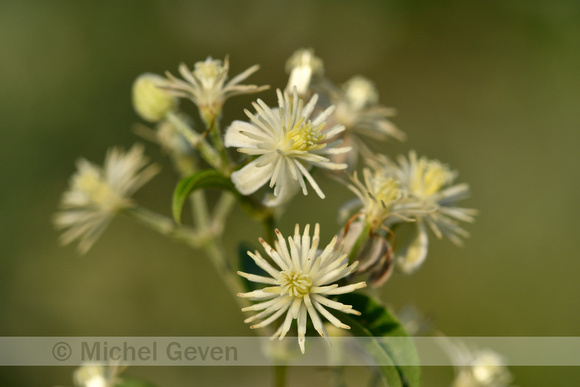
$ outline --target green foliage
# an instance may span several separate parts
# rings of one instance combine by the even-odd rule
[[[356,337],[369,337],[374,338],[367,344],[366,348],[376,361],[380,364],[379,368],[384,385],[392,386],[417,387],[421,385],[421,377],[418,354],[411,338],[397,319],[375,300],[363,294],[351,293],[338,296],[338,301],[348,305],[361,312],[360,316],[347,314],[341,315],[341,319],[350,326],[352,335]],[[402,339],[393,341],[376,339],[380,337],[397,337]],[[402,365],[404,364],[418,364],[416,365]]]
[[[179,182],[174,192],[172,206],[172,210],[173,216],[176,222],[180,222],[182,210],[190,194],[199,189],[205,189],[210,188],[226,190],[237,193],[237,191],[229,178],[226,177],[216,170],[210,169],[203,170],[192,175],[184,178]]]
[[[259,275],[263,275],[265,273],[255,262],[248,254],[248,251],[255,251],[254,246],[247,242],[241,242],[238,246],[238,266],[240,270],[246,273]],[[260,284],[250,281],[243,277],[241,277],[244,288],[246,292],[250,292],[261,288]]]

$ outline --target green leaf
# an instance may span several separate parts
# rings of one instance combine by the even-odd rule
[[[178,184],[174,192],[172,207],[173,216],[176,222],[180,222],[182,210],[190,194],[199,189],[213,188],[231,191],[231,192],[238,193],[230,179],[226,177],[216,170],[208,169],[196,173],[190,176],[183,178]]]
[[[239,270],[249,274],[264,275],[264,270],[262,270],[248,254],[248,251],[255,251],[254,246],[247,242],[241,242],[238,246]],[[246,292],[250,292],[258,289],[264,287],[259,284],[248,280],[242,277],[242,282]]]
[[[349,293],[338,297],[339,302],[349,305],[360,312],[361,316],[351,315],[341,315],[340,318],[347,324],[351,326],[351,333],[356,337],[395,337],[408,338],[408,340],[396,341],[396,345],[388,341],[372,340],[367,349],[377,362],[384,364],[384,354],[392,361],[393,365],[383,365],[379,367],[384,382],[389,386],[417,387],[421,385],[421,374],[419,365],[400,365],[404,364],[419,364],[419,358],[415,347],[407,332],[395,317],[390,314],[388,310],[381,305],[375,300],[363,294]],[[393,375],[393,371],[397,373],[397,378]]]

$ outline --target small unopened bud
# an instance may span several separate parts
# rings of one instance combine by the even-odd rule
[[[291,92],[295,86],[299,95],[304,95],[307,93],[311,80],[315,76],[324,74],[324,69],[322,60],[314,55],[314,49],[299,49],[293,53],[286,63],[286,70],[289,74],[289,80],[286,89]]]
[[[133,84],[132,95],[134,109],[142,119],[152,122],[157,122],[163,119],[167,114],[175,109],[177,105],[177,98],[166,91],[157,87],[162,84],[166,80],[162,77],[151,73],[147,73],[138,77]]]
[[[357,75],[350,79],[342,86],[345,100],[348,102],[352,110],[358,111],[378,104],[379,98],[378,90],[376,88],[373,82],[363,76]]]

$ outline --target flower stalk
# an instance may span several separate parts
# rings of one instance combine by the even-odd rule
[[[167,118],[184,137],[190,142],[193,147],[199,151],[203,159],[210,165],[217,170],[223,173],[227,176],[229,174],[229,170],[223,163],[222,158],[217,150],[208,143],[202,135],[196,132],[185,122],[178,116],[172,113],[168,113]]]
[[[171,219],[138,206],[134,206],[123,211],[134,219],[163,235],[169,236],[175,239],[185,243],[195,249],[200,249],[204,251],[227,286],[230,291],[238,293],[244,290],[241,281],[232,268],[219,244],[220,235],[213,234],[209,228],[195,230],[181,224],[178,224]],[[249,303],[245,300],[238,299],[238,304],[244,308]]]

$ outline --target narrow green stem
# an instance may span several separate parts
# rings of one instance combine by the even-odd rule
[[[231,163],[223,140],[222,135],[220,128],[219,119],[215,116],[209,126],[209,133],[213,144],[217,152],[220,154],[222,165],[229,167]],[[224,174],[226,174],[228,177],[230,172]]]
[[[223,251],[214,237],[203,246],[204,250],[229,289],[235,296],[236,301],[241,308],[248,306],[251,303],[245,298],[237,297],[237,294],[245,292],[240,278],[227,260]]]
[[[204,192],[200,190],[197,190],[192,193],[190,197],[190,201],[192,205],[192,216],[198,230],[202,231],[206,231],[209,225],[209,215],[207,203]]]
[[[174,113],[168,113],[167,118],[175,127],[193,146],[195,148],[199,150],[200,154],[206,162],[216,169],[226,174],[230,168],[226,165],[222,165],[222,160],[220,155],[200,134],[196,132],[186,123]]]
[[[356,261],[360,249],[369,237],[370,235],[371,226],[367,223],[365,221],[365,225],[358,237],[349,255],[349,261],[352,262]]]
[[[201,234],[197,231],[186,226],[175,223],[172,219],[137,206],[125,209],[124,213],[163,235],[170,236],[187,244],[195,248],[200,248],[203,244],[207,236]]]
[[[208,232],[201,232],[176,223],[171,219],[153,212],[141,207],[135,206],[125,210],[124,213],[139,221],[154,230],[164,235],[170,236],[187,244],[196,249],[201,249],[205,251],[210,260],[232,293],[236,294],[244,292],[241,281],[229,264],[214,235],[209,234],[208,230],[203,230]],[[249,305],[249,301],[245,298],[235,297],[240,306],[244,307]]]
[[[218,235],[222,235],[225,225],[227,216],[229,215],[236,201],[235,197],[232,193],[224,191],[218,200],[214,208],[212,220],[210,227],[214,233]]]

